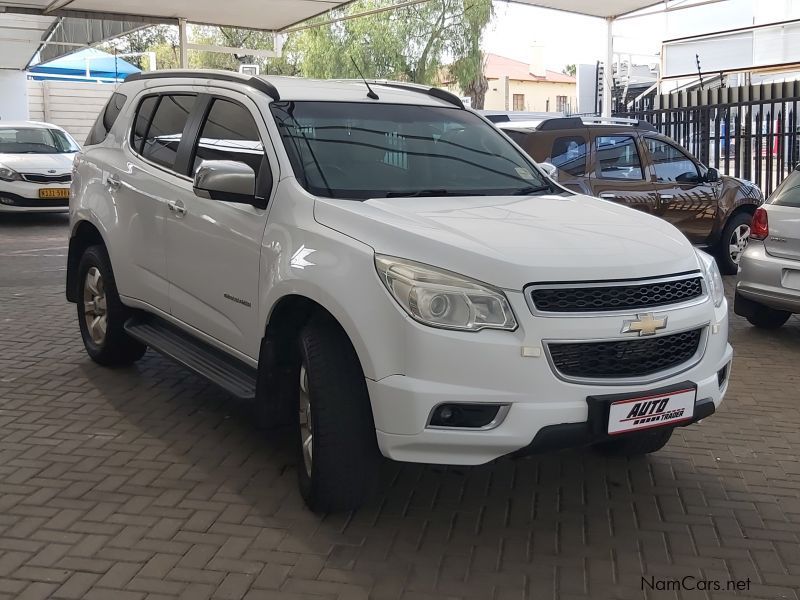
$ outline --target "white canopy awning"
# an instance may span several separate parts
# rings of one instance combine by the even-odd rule
[[[665,4],[664,0],[535,0],[514,0],[515,2],[525,4],[601,18],[610,18],[619,17],[651,7]]]

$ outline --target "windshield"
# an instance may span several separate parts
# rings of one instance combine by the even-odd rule
[[[73,153],[80,151],[77,145],[64,131],[56,129],[29,127],[31,128],[0,128],[0,153],[11,154],[50,154]]]
[[[305,101],[301,102],[273,102],[271,108],[298,181],[312,194],[328,197],[358,199],[411,196],[481,195],[533,194],[552,191],[549,183],[525,156],[502,135],[476,115],[465,110],[429,106]]]

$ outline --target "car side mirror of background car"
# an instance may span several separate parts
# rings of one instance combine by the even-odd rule
[[[719,171],[715,168],[709,168],[706,173],[704,178],[706,182],[710,183],[714,183],[720,181],[720,175]]]
[[[265,202],[255,196],[256,180],[255,172],[249,165],[236,161],[215,160],[211,161],[203,161],[195,174],[193,185],[194,191],[199,196],[222,201],[252,205],[261,208],[265,208]]]
[[[550,163],[543,162],[541,163],[537,163],[539,167],[543,170],[548,177],[556,181],[558,177],[558,171],[557,167]]]

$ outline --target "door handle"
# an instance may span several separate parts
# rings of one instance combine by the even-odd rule
[[[106,178],[106,182],[108,186],[111,190],[118,190],[121,185],[121,181],[118,176],[113,174],[109,174]]]
[[[187,211],[183,202],[179,200],[170,200],[167,204],[168,209],[176,214],[176,217],[181,218],[185,215]]]

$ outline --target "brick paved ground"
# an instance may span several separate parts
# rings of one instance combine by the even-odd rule
[[[296,491],[294,465],[284,436],[268,436],[250,427],[247,410],[185,371],[150,352],[135,368],[110,371],[88,361],[80,342],[73,306],[64,301],[62,289],[66,226],[63,218],[0,219],[0,598],[169,599],[374,598],[378,599],[491,598],[728,598],[730,593],[641,591],[641,576],[752,580],[747,597],[800,599],[800,319],[774,334],[758,332],[734,316],[732,336],[737,355],[729,397],[719,413],[701,425],[680,431],[665,450],[645,460],[610,460],[581,450],[497,463],[473,469],[386,465],[380,496],[356,514],[317,517],[305,510]]]

